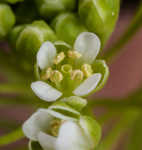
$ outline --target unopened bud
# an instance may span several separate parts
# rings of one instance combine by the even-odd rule
[[[84,66],[83,64],[81,68],[86,78],[87,77],[88,78],[89,77],[93,74],[93,70],[91,66],[92,65],[86,64],[84,64]]]
[[[64,52],[60,52],[56,57],[54,60],[54,64],[56,64],[56,65],[60,63],[64,60],[65,56]]]

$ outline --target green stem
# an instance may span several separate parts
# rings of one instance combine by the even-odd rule
[[[18,128],[18,129],[6,135],[0,137],[0,147],[3,146],[7,145],[8,144],[12,144],[10,143],[16,142],[16,141],[24,138],[24,135],[21,128]]]
[[[112,149],[112,146],[117,143],[118,139],[120,139],[121,135],[124,134],[125,131],[131,128],[135,121],[138,117],[140,113],[140,112],[136,110],[132,110],[127,112],[126,112],[121,115],[121,119],[116,125],[108,134],[102,141],[99,146],[98,146],[96,150],[108,150]]]
[[[110,62],[113,58],[114,60],[115,55],[116,57],[118,53],[121,52],[123,51],[121,50],[125,50],[121,48],[133,37],[133,36],[141,27],[142,25],[142,2],[140,6],[140,7],[135,16],[132,22],[129,26],[127,30],[122,36],[119,41],[115,43],[113,47],[108,50],[104,53],[104,57],[103,58],[108,62]]]

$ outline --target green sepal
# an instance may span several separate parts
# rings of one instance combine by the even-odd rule
[[[79,14],[82,19],[85,23],[89,31],[96,33],[100,38],[102,42],[103,46],[108,39],[114,29],[116,22],[118,18],[119,11],[120,5],[120,0],[80,0],[79,3]]]
[[[81,21],[77,15],[72,13],[63,13],[59,15],[53,20],[53,21],[51,25],[54,29],[56,33],[56,34],[59,39],[64,41],[71,45],[73,45],[75,40],[76,40],[76,37],[82,32],[87,31],[87,29],[86,29]]]
[[[93,150],[96,146],[97,146],[101,138],[101,136],[102,132],[101,127],[97,121],[92,118],[88,116],[81,116],[79,123],[81,127],[84,131],[85,134],[88,138],[89,143],[87,144],[90,144]]]
[[[64,102],[73,108],[78,111],[81,111],[87,104],[87,100],[83,98],[76,96],[70,96],[72,97],[62,98],[64,99],[60,100]]]
[[[108,79],[109,75],[109,68],[104,60],[95,60],[95,61],[92,66],[93,66],[93,69],[95,73],[101,73],[102,77],[101,76],[101,80],[94,91],[92,92],[96,92],[103,88]]]
[[[29,150],[43,150],[39,143],[35,141],[30,141],[28,146],[29,148]]]
[[[53,30],[43,21],[35,21],[30,25],[26,26],[22,32],[20,34],[17,40],[16,45],[16,49],[19,51],[24,51],[22,52],[27,53],[27,56],[31,55],[31,54],[35,56],[40,47],[43,43],[44,42],[48,40],[52,42],[56,40],[56,35],[55,35]]]
[[[0,40],[5,38],[6,36],[10,31],[15,23],[15,16],[11,8],[6,4],[0,4]]]
[[[50,106],[48,109],[58,113],[61,114],[66,117],[73,118],[76,120],[77,119],[79,119],[80,115],[81,114],[70,106],[65,103],[65,102],[60,101],[58,102],[57,102]]]
[[[63,41],[56,41],[55,40],[54,45],[56,48],[58,52],[63,51],[65,52],[73,48],[72,47],[72,46],[68,44]]]
[[[67,10],[67,11],[71,11],[75,9],[76,5],[76,0],[56,0],[56,2],[53,0],[36,0],[36,4],[40,14],[42,16],[45,18],[50,18],[58,14]]]

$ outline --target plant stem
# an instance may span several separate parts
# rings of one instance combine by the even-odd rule
[[[140,7],[135,16],[132,22],[129,26],[125,33],[122,36],[119,41],[115,43],[114,46],[105,52],[103,58],[104,59],[109,63],[113,58],[114,60],[115,55],[116,57],[118,53],[121,52],[123,51],[121,50],[125,50],[121,48],[133,37],[133,36],[141,27],[142,25],[142,4],[141,2]]]
[[[129,129],[133,125],[135,121],[138,117],[140,113],[139,111],[135,110],[131,110],[126,112],[125,112],[121,115],[121,119],[116,125],[108,134],[102,141],[99,146],[98,146],[96,150],[108,150],[112,149],[112,146],[117,143],[118,140],[125,131]]]
[[[16,141],[21,139],[24,138],[24,135],[21,128],[19,128],[14,131],[6,135],[0,137],[0,147],[3,146],[7,145],[8,144],[12,144],[10,143],[16,142]]]

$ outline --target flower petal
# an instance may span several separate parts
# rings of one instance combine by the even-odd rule
[[[78,96],[86,96],[87,95],[95,89],[101,79],[101,74],[100,73],[96,73],[94,74],[90,77],[88,78],[80,85],[73,91],[74,94]]]
[[[81,61],[87,63],[91,64],[95,59],[98,54],[100,49],[101,43],[98,37],[94,33],[88,32],[84,32],[80,34],[76,40],[74,45],[74,49],[80,53],[82,54]]]
[[[49,135],[42,132],[41,131],[38,135],[38,140],[43,149],[44,150],[55,150],[54,147],[55,147],[56,139],[55,137]]]
[[[44,43],[43,43],[37,54],[37,63],[40,68],[41,69],[45,69],[47,67],[51,66],[53,63],[53,61],[56,55],[56,49],[54,45],[50,42],[46,42]]]
[[[23,131],[26,136],[27,137],[31,140],[37,141],[37,136],[40,131],[47,131],[49,129],[50,131],[50,126],[49,122],[52,121],[53,117],[50,115],[46,109],[40,109],[36,112],[26,121],[25,122],[23,125]]]
[[[55,101],[60,97],[61,97],[62,93],[49,85],[49,84],[46,83],[41,81],[35,81],[37,82],[33,82],[31,85],[31,87],[34,92],[37,96],[43,100],[48,101],[48,102]]]
[[[90,148],[86,137],[83,133],[82,129],[75,123],[73,122],[67,121],[63,123],[59,130],[59,133],[56,144],[56,150],[68,150],[66,149],[73,150],[89,150]]]

